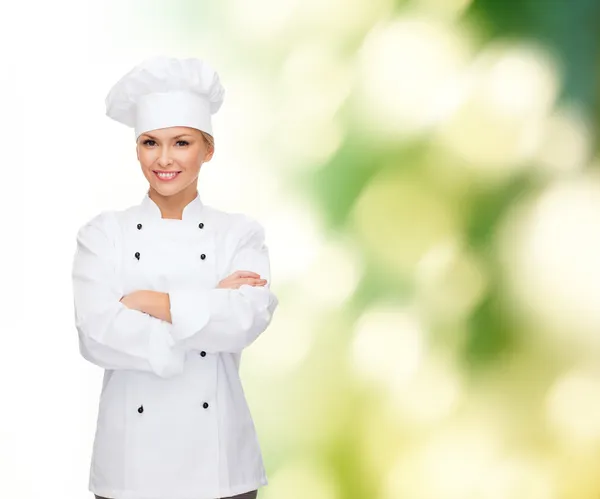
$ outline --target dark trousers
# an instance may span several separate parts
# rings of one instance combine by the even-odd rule
[[[254,490],[255,491],[252,491],[233,496],[232,496],[225,498],[219,498],[222,499],[256,499],[258,491]],[[106,498],[96,495],[95,494],[95,499],[112,499],[110,498]]]

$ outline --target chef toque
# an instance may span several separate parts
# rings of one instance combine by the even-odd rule
[[[218,74],[205,61],[194,58],[180,59],[161,56],[156,56],[142,62],[122,77],[111,89],[105,98],[106,116],[135,129],[136,140],[143,132],[174,126],[185,126],[195,128],[212,135],[211,115],[217,112],[223,103],[224,89],[220,82]]]

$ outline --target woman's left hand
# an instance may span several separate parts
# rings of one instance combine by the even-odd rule
[[[131,309],[142,311],[143,295],[145,292],[145,290],[137,290],[122,297],[120,300],[124,305]]]
[[[129,308],[134,309],[165,321],[171,322],[170,307],[170,302],[169,295],[166,293],[150,290],[137,290],[123,297],[122,297],[120,301]]]

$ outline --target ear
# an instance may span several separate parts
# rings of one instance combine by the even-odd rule
[[[136,143],[136,156],[138,161],[140,161],[139,150],[139,144]]]
[[[208,162],[213,156],[214,152],[214,148],[210,148],[212,149],[205,155],[204,162]]]

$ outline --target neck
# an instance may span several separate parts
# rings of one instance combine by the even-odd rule
[[[162,218],[167,219],[177,219],[181,220],[185,206],[194,200],[198,194],[198,191],[196,185],[190,185],[189,187],[175,194],[167,196],[161,194],[152,187],[149,188],[148,192],[148,196],[157,204],[160,209]]]

